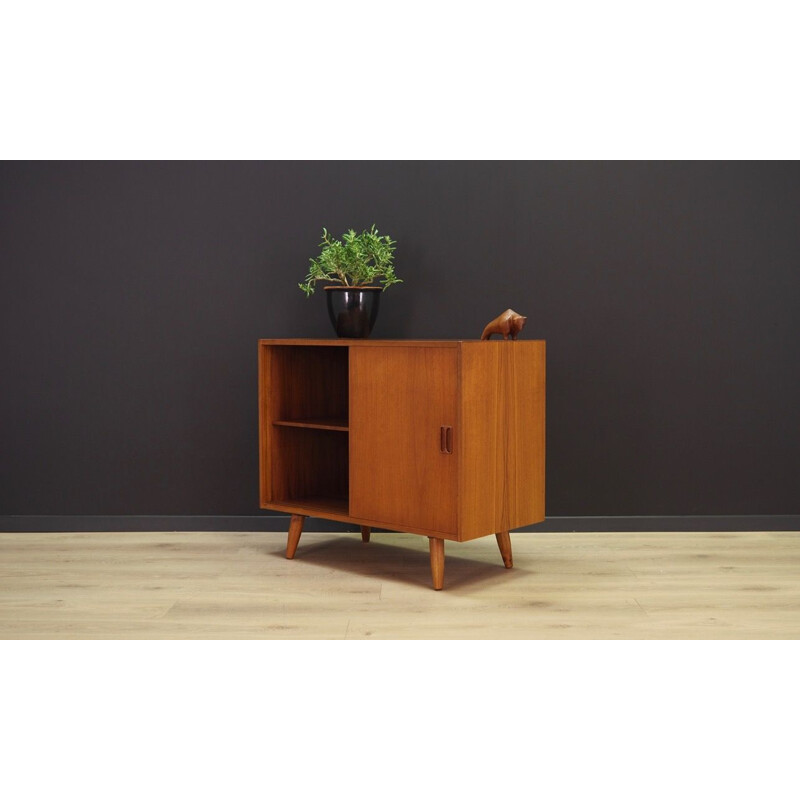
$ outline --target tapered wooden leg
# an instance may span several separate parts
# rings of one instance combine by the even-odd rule
[[[366,543],[370,541],[371,528],[367,526],[361,526],[361,532],[362,542]]]
[[[444,540],[433,537],[429,537],[432,580],[434,590],[441,590],[443,587],[444,565]]]
[[[305,517],[302,515],[292,515],[288,535],[286,555],[287,560],[294,557],[302,531]]]
[[[504,565],[507,568],[512,568],[513,564],[511,544],[510,535],[509,531],[504,531],[496,534],[497,542],[500,550]]]

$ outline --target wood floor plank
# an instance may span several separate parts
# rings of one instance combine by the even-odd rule
[[[286,560],[284,533],[0,533],[0,639],[797,639],[800,635],[800,532],[662,533],[513,533],[514,569],[504,569],[493,536],[450,547],[443,592],[431,590],[428,539],[415,535],[374,533],[369,547],[362,546],[360,534],[303,534],[294,560]]]

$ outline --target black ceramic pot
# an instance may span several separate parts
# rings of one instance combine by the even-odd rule
[[[337,335],[342,338],[367,338],[371,332],[378,314],[380,295],[383,287],[363,287],[329,286],[325,288],[329,315]]]

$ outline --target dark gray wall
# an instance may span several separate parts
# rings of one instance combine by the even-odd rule
[[[11,515],[242,515],[257,514],[256,340],[260,337],[331,336],[321,291],[307,301],[297,287],[324,225],[334,232],[376,224],[398,241],[396,269],[405,282],[385,293],[374,337],[477,338],[486,322],[509,305],[530,317],[523,336],[548,340],[548,515],[800,514],[800,163],[474,163],[466,162],[248,163],[5,163],[0,166],[0,514]]]

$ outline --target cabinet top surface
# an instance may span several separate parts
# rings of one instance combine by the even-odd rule
[[[349,346],[393,346],[448,347],[454,348],[465,342],[473,343],[482,341],[478,339],[458,340],[424,340],[402,339],[324,339],[297,338],[293,339],[260,339],[258,344],[263,345]],[[517,340],[514,344],[522,344],[545,341],[545,340]],[[495,344],[504,343],[503,339],[496,339],[488,341]]]

